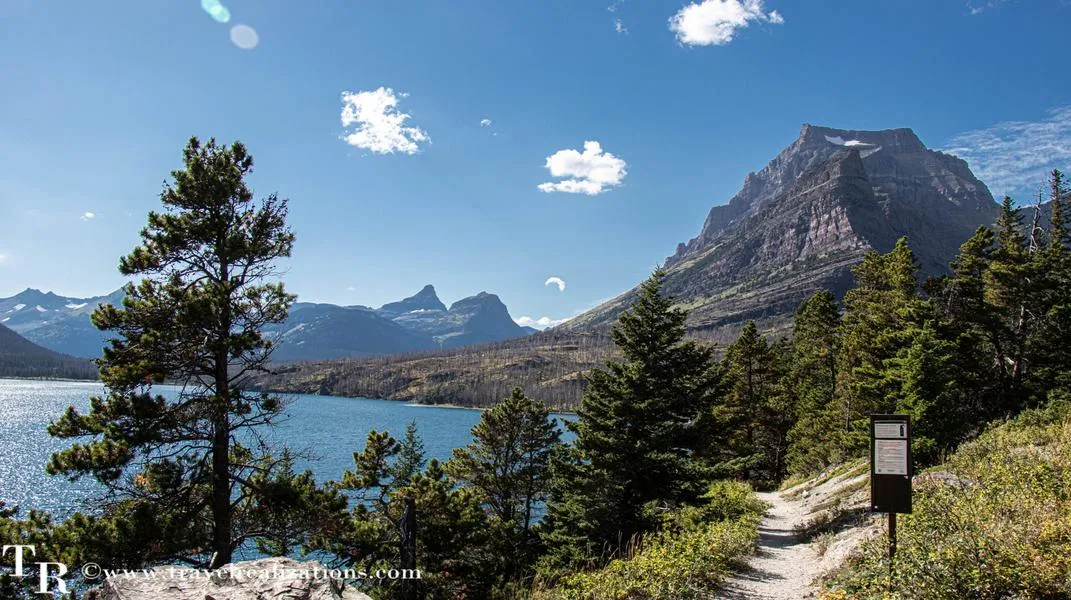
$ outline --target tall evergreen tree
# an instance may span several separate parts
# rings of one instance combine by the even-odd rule
[[[1067,206],[1069,195],[1063,174],[1058,170],[1053,170],[1050,179],[1050,207],[1051,213],[1046,246],[1034,256],[1038,280],[1036,305],[1037,325],[1029,334],[1028,343],[1034,362],[1034,367],[1029,379],[1033,400],[1040,401],[1054,389],[1071,390],[1071,376],[1066,365],[1071,364],[1071,348],[1065,340],[1071,339],[1071,253],[1068,248],[1071,239],[1068,232]]]
[[[737,340],[728,348],[721,364],[721,387],[724,392],[714,409],[718,435],[713,442],[712,455],[718,462],[716,470],[722,476],[742,476],[761,485],[775,484],[783,475],[787,442],[787,431],[794,419],[795,409],[784,385],[787,348],[769,344],[752,320],[746,324]]]
[[[837,370],[838,388],[841,392],[840,411],[845,433],[838,450],[849,456],[863,454],[867,444],[868,414],[896,412],[903,398],[903,378],[902,361],[923,324],[934,315],[932,303],[921,298],[917,278],[918,264],[905,238],[901,238],[887,255],[869,252],[855,271],[857,285],[845,295],[842,344]]]
[[[99,365],[108,396],[93,399],[88,413],[72,408],[48,429],[51,435],[66,439],[89,438],[53,455],[47,470],[72,477],[93,476],[108,488],[104,514],[118,520],[130,534],[121,542],[139,550],[144,562],[177,559],[208,562],[213,569],[230,561],[234,549],[249,541],[272,537],[280,510],[312,517],[315,507],[337,507],[337,499],[292,476],[288,454],[274,454],[255,436],[256,428],[276,423],[283,407],[276,397],[244,390],[249,376],[265,370],[273,344],[261,334],[263,326],[284,321],[293,298],[280,283],[270,282],[277,260],[289,256],[295,238],[286,225],[287,202],[272,195],[257,203],[244,180],[254,167],[252,158],[240,142],[227,147],[192,138],[183,150],[184,168],[173,172],[160,197],[165,211],[150,213],[139,244],[118,266],[123,276],[143,278],[127,287],[122,306],[102,305],[92,315],[96,327],[116,334]],[[176,398],[153,393],[151,386],[167,381],[183,386]]]
[[[846,458],[837,451],[842,445],[843,426],[838,419],[837,390],[837,365],[840,340],[841,315],[833,294],[826,289],[814,294],[800,306],[794,317],[791,351],[790,387],[796,397],[798,417],[789,434],[790,447],[788,454],[789,470],[795,473],[808,473],[820,470]]]
[[[938,336],[949,343],[950,362],[948,367],[953,376],[953,383],[948,386],[948,403],[953,411],[945,416],[952,446],[975,433],[981,425],[1001,416],[1004,404],[1002,374],[1004,367],[1001,363],[1006,343],[1003,326],[997,309],[986,298],[986,280],[996,246],[996,238],[992,230],[982,226],[960,248],[959,253],[951,265],[951,275],[927,282],[928,290],[936,305]]]
[[[592,370],[576,421],[567,425],[577,436],[573,447],[560,453],[553,466],[554,478],[545,538],[552,551],[546,562],[549,567],[574,566],[586,560],[600,561],[622,550],[634,536],[649,531],[656,521],[651,508],[694,500],[702,491],[703,474],[693,457],[704,443],[704,429],[717,387],[712,351],[684,338],[687,313],[674,307],[671,299],[660,294],[664,271],[658,269],[640,288],[637,299],[612,328],[612,337],[625,360],[607,362],[605,369]]]
[[[537,549],[533,526],[536,516],[534,511],[546,501],[550,485],[549,457],[559,443],[561,433],[545,405],[526,396],[520,388],[515,388],[503,402],[484,412],[479,423],[472,428],[473,443],[464,448],[454,449],[453,457],[446,465],[446,471],[459,482],[471,488],[499,521],[506,539],[502,540],[506,556],[504,574],[507,579],[516,577],[531,564]]]

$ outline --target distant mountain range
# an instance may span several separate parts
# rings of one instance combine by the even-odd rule
[[[798,138],[758,172],[748,173],[738,194],[712,207],[699,234],[666,259],[665,292],[690,311],[689,335],[725,344],[733,339],[744,321],[755,319],[766,332],[783,332],[800,303],[818,289],[830,289],[840,297],[853,283],[851,271],[869,249],[887,253],[899,237],[906,235],[925,276],[944,273],[962,243],[981,225],[992,225],[999,209],[987,187],[972,174],[965,160],[927,148],[909,128],[859,132],[804,124]],[[637,295],[637,287],[551,330],[528,338],[425,354],[304,365],[265,379],[263,386],[273,390],[374,396],[432,403],[443,402],[482,406],[498,402],[511,381],[525,386],[525,392],[563,407],[575,405],[584,386],[565,383],[582,381],[581,372],[613,353],[606,331]]]
[[[34,344],[7,327],[0,325],[0,377],[64,378],[75,379],[97,379],[97,367],[90,360],[77,358],[61,354]]]
[[[268,328],[267,333],[279,341],[273,359],[277,361],[321,360],[355,356],[369,356],[446,348],[526,336],[534,331],[517,325],[498,296],[484,292],[458,301],[448,308],[438,298],[433,286],[427,285],[414,296],[373,309],[367,307],[295,302],[287,322]],[[12,297],[0,299],[0,323],[34,343],[53,351],[85,358],[99,357],[108,337],[92,325],[90,314],[101,303],[118,304],[124,295],[122,290],[91,298],[70,298],[34,289],[28,289]]]

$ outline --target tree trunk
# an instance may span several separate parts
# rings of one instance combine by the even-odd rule
[[[233,547],[229,446],[230,438],[229,412],[230,408],[229,367],[229,337],[231,333],[232,322],[230,299],[231,290],[228,261],[223,259],[220,268],[224,301],[221,307],[218,347],[215,352],[215,392],[217,405],[213,421],[212,462],[213,475],[212,481],[213,547],[214,554],[210,568],[215,569],[231,562]]]

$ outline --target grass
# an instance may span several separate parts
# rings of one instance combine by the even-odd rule
[[[886,556],[885,535],[863,544],[860,552],[824,582],[824,598],[831,599],[980,599],[1071,598],[1071,403],[1053,403],[1048,409],[1025,412],[1015,420],[996,427],[959,449],[946,463],[930,470],[947,474],[915,486],[914,513],[901,518],[896,560],[891,569]]]

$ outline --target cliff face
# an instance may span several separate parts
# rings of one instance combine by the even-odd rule
[[[712,208],[699,234],[667,258],[666,291],[692,310],[691,327],[704,329],[761,317],[788,314],[812,291],[826,287],[841,295],[851,284],[850,270],[867,250],[888,251],[899,237],[907,236],[926,275],[943,273],[959,247],[979,225],[992,223],[997,207],[985,185],[972,175],[964,160],[926,148],[911,130],[855,131],[804,125],[799,138],[760,171],[748,174],[740,191],[726,204]],[[634,289],[564,325],[571,330],[608,324],[630,303]]]

